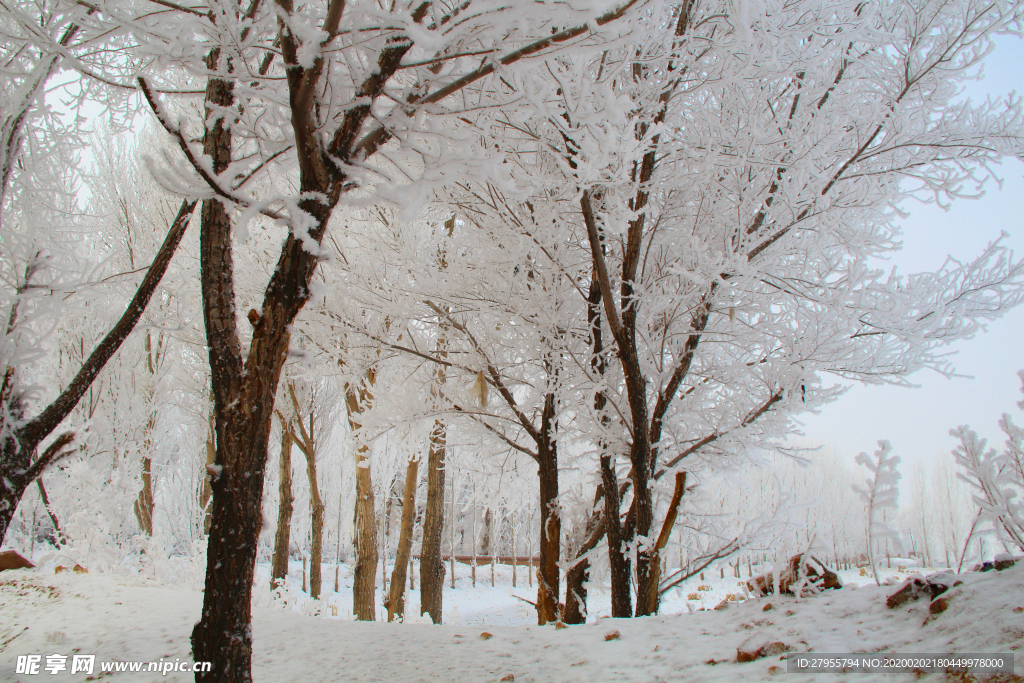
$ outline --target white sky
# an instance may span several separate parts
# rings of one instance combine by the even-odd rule
[[[910,379],[920,388],[857,385],[818,415],[803,415],[805,441],[831,445],[851,466],[857,453],[875,451],[878,439],[889,439],[904,462],[904,476],[909,477],[911,461],[948,457],[956,442],[948,433],[952,427],[967,423],[991,442],[1002,445],[1003,438],[996,421],[1005,412],[1020,417],[1021,383],[1016,373],[1024,368],[1024,305],[989,325],[987,332],[951,348],[958,353],[951,359],[959,373],[972,377],[948,379],[932,371],[919,372]],[[986,195],[980,200],[959,200],[948,213],[933,205],[914,204],[903,207],[912,214],[904,223],[904,250],[890,260],[904,274],[937,268],[949,253],[962,260],[973,258],[1003,231],[1009,234],[1006,243],[1024,258],[1024,164],[1012,159],[998,170],[1005,183],[1001,190],[990,181]],[[1004,96],[1012,91],[1024,91],[1024,40],[1005,36],[986,62],[984,80],[969,83],[965,94],[977,100],[987,95]]]

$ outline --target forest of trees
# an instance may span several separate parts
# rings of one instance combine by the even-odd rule
[[[527,556],[539,623],[586,621],[588,584],[610,586],[613,617],[655,615],[663,595],[702,568],[813,548],[840,564],[866,554],[869,517],[850,485],[863,476],[819,451],[786,448],[795,417],[838,398],[830,379],[898,383],[920,369],[953,372],[943,351],[1023,300],[1024,266],[994,233],[987,249],[909,276],[879,269],[876,258],[899,248],[900,203],[912,198],[945,203],[977,191],[1003,157],[1024,158],[1024,110],[1019,97],[964,103],[957,85],[974,74],[999,34],[1021,34],[1024,3],[1006,0],[868,2],[651,0],[551,3],[207,0],[21,1],[0,5],[0,268],[7,321],[1,340],[0,534],[11,544],[53,543],[89,556],[94,567],[204,565],[204,608],[191,638],[195,659],[215,662],[198,680],[250,681],[252,600],[258,563],[271,565],[270,584],[283,579],[289,555],[308,565],[310,596],[321,595],[324,563],[351,566],[356,618],[399,617],[411,577],[433,622],[443,618],[444,559],[454,554]],[[924,562],[951,566],[1021,539],[1014,469],[962,431],[963,482],[950,461],[909,473],[911,501],[889,520]],[[969,482],[989,497],[975,503]]]

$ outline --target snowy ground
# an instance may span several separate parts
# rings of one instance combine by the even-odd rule
[[[490,567],[478,568],[476,589],[469,586],[468,567],[458,567],[457,588],[444,594],[449,625],[358,623],[350,621],[343,576],[341,593],[328,595],[319,617],[311,602],[285,605],[260,591],[254,601],[254,678],[259,682],[324,681],[499,681],[512,673],[516,682],[667,681],[757,681],[785,673],[785,662],[776,657],[736,664],[736,648],[749,638],[781,641],[797,651],[926,653],[1015,652],[1016,672],[1024,672],[1024,565],[1003,571],[965,574],[945,613],[929,619],[927,600],[889,611],[883,602],[894,586],[877,587],[855,572],[845,574],[848,587],[803,600],[771,598],[750,600],[720,611],[688,612],[686,593],[699,592],[709,608],[737,586],[733,577],[703,581],[713,590],[696,591],[700,582],[689,583],[680,596],[669,596],[665,616],[627,620],[600,618],[588,625],[561,629],[533,626],[533,609],[510,593],[534,599],[523,572],[516,590],[500,567],[494,589],[490,588]],[[189,634],[201,608],[202,592],[106,574],[54,574],[52,569],[7,571],[0,574],[0,681],[87,680],[83,674],[16,675],[16,656],[27,654],[97,654],[98,660],[153,661],[189,658]],[[919,677],[906,674],[800,674],[802,681],[858,680],[911,681]],[[125,673],[102,676],[102,680],[190,680],[191,675]],[[599,594],[593,607],[606,611],[607,597]],[[333,588],[333,570],[325,570],[325,588]],[[612,630],[621,634],[617,640],[604,639]],[[945,680],[939,673],[924,680]]]

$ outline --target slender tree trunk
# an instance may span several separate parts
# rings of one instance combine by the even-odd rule
[[[156,416],[153,411],[154,395],[155,390],[151,385],[146,392],[146,403],[150,409],[145,428],[143,442],[143,450],[145,454],[142,459],[141,489],[134,505],[134,511],[141,530],[148,536],[153,536],[154,498],[152,480],[152,462],[153,432],[155,428]],[[162,337],[158,341],[155,348],[152,342],[152,334],[147,330],[144,347],[147,361],[146,366],[152,382],[156,382],[156,374],[159,366],[162,347]],[[134,259],[131,259],[131,264],[134,269]]]
[[[491,509],[486,508],[483,523],[484,527],[483,532],[483,536],[481,540],[481,554],[484,556],[488,556],[492,555],[492,533],[493,515]]]
[[[446,423],[436,419],[430,435],[428,448],[426,501],[423,515],[420,566],[420,614],[429,613],[433,624],[441,624],[443,615],[443,594],[445,571],[441,550],[444,525],[445,464],[446,456]],[[431,392],[433,399],[440,400],[443,396],[443,388],[446,381],[444,366],[436,366],[435,379]],[[441,322],[436,351],[439,358],[447,357],[447,326]],[[445,270],[447,265],[444,243],[438,249],[437,259],[440,270]],[[455,220],[453,215],[445,222],[445,231],[449,239],[453,234]],[[452,560],[451,577],[454,586],[454,560]],[[454,557],[454,541],[451,553]]]
[[[339,492],[338,516],[336,532],[336,544],[334,584],[334,593],[339,592],[339,579],[341,559],[341,538],[343,511],[343,494]]]
[[[135,515],[141,531],[148,536],[152,536],[153,531],[152,527],[154,507],[152,484],[152,458],[143,456],[141,479],[142,488],[133,506]]]
[[[560,571],[558,564],[560,552],[561,520],[558,499],[559,494],[557,448],[552,436],[555,413],[554,395],[549,393],[545,397],[542,419],[541,439],[538,445],[538,471],[541,513],[540,562],[538,570],[538,596],[537,601],[538,623],[542,625],[559,620]]]
[[[292,435],[286,425],[282,423],[282,430],[281,447],[279,459],[279,507],[274,549],[272,559],[271,586],[272,590],[284,585],[287,577],[290,548],[290,525],[293,512],[292,480],[291,467],[291,453],[293,441]]]
[[[416,490],[418,483],[418,471],[419,459],[415,458],[408,461],[403,495],[401,529],[391,582],[389,598],[387,604],[389,622],[404,615],[405,609],[405,586],[411,555],[415,517],[416,516],[415,503]]]
[[[421,615],[428,612],[434,624],[440,624],[442,620],[443,594],[445,571],[441,551],[444,522],[445,466],[446,452],[446,426],[444,422],[436,420],[429,441],[426,502],[424,512],[420,567],[420,581]]]
[[[308,450],[304,450],[307,466],[307,474],[310,490],[311,518],[311,547],[309,571],[310,575],[310,596],[314,599],[319,599],[322,586],[322,547],[323,541],[324,507],[320,494],[317,480],[315,443],[310,442]]]
[[[54,537],[58,544],[60,544],[63,533],[60,528],[59,523],[51,507],[48,495],[44,485],[41,477],[35,480],[45,509],[54,527]]]

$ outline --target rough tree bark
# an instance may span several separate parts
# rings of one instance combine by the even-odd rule
[[[443,608],[443,590],[445,571],[441,551],[444,522],[445,464],[446,452],[446,423],[436,419],[429,440],[427,467],[427,488],[423,522],[423,535],[420,554],[420,614],[428,613],[435,624],[441,624]],[[443,397],[443,390],[446,380],[445,365],[437,365],[434,369],[434,383],[431,389],[432,398],[439,403]],[[439,315],[439,333],[436,348],[437,357],[443,360],[447,359],[447,336],[448,328],[443,317]],[[438,247],[437,260],[439,270],[443,271],[447,269],[446,248],[444,242]],[[445,221],[444,233],[450,240],[454,234],[455,220],[454,214]]]
[[[446,446],[446,426],[444,422],[436,420],[430,435],[427,468],[427,491],[423,522],[423,534],[420,564],[420,590],[421,614],[429,613],[434,624],[441,624],[443,601],[443,588],[445,573],[441,550],[444,521],[445,466]]]
[[[282,421],[282,429],[281,446],[279,458],[279,506],[274,548],[272,559],[271,584],[272,590],[284,585],[288,572],[288,565],[290,545],[290,527],[293,510],[291,453],[293,440],[292,433]]]
[[[405,587],[411,556],[416,508],[415,501],[418,482],[418,475],[419,457],[408,460],[403,496],[401,528],[387,606],[389,622],[404,615],[405,609]]]
[[[538,596],[537,601],[538,623],[542,625],[559,620],[560,571],[558,566],[561,536],[561,518],[557,500],[559,492],[557,446],[553,438],[555,414],[555,395],[549,392],[545,397],[541,421],[540,438],[538,442],[538,470],[541,513],[540,552],[540,561],[538,569]]]
[[[368,446],[360,441],[357,451],[355,515],[354,520],[354,538],[355,560],[353,590],[353,610],[357,620],[374,621],[376,617],[375,599],[378,558],[378,541],[373,488]],[[350,426],[358,440],[361,426],[357,419],[373,399],[370,390],[375,381],[375,372],[370,368],[364,383],[357,389],[350,386],[346,387],[346,401]]]

